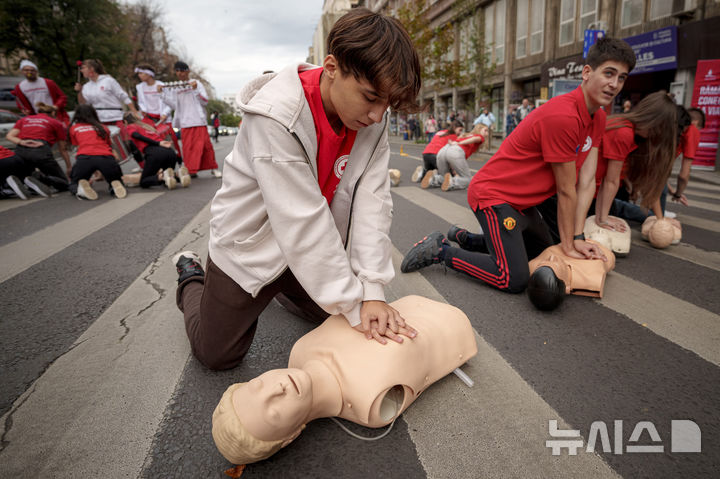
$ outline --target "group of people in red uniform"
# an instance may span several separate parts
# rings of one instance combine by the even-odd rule
[[[176,76],[186,84],[182,89],[164,89],[164,83],[155,79],[154,69],[148,64],[139,65],[135,70],[141,82],[136,86],[138,108],[116,80],[106,73],[100,60],[88,59],[81,63],[79,71],[88,82],[74,85],[78,95],[78,105],[72,123],[66,111],[67,97],[54,81],[39,76],[37,66],[29,60],[22,60],[20,69],[25,78],[13,91],[18,107],[24,115],[7,135],[7,139],[17,145],[14,151],[0,147],[0,196],[15,196],[26,200],[31,193],[47,197],[54,191],[70,191],[79,198],[94,200],[98,197],[91,185],[94,179],[106,179],[110,193],[117,198],[126,197],[125,180],[135,183],[144,188],[161,185],[173,190],[178,184],[186,188],[199,170],[211,170],[212,176],[221,177],[207,131],[205,106],[209,99],[201,82],[189,81],[189,66],[182,61],[175,64]],[[123,175],[118,162],[119,158],[113,140],[114,135],[132,151],[143,172],[133,175]],[[56,144],[65,164],[65,172],[53,157],[52,147]],[[77,148],[75,163],[71,163],[68,142]],[[171,121],[180,128],[182,141],[181,149]]]
[[[472,178],[468,187],[468,202],[480,225],[480,234],[453,225],[446,235],[437,231],[429,234],[412,246],[403,259],[401,270],[406,273],[439,263],[503,291],[517,293],[526,290],[530,274],[528,262],[553,244],[559,244],[564,254],[573,258],[606,261],[604,254],[594,243],[585,240],[583,230],[588,213],[593,214],[598,225],[609,230],[625,231],[625,224],[614,219],[611,215],[642,221],[651,213],[659,219],[664,215],[664,196],[669,190],[674,201],[688,203],[683,194],[699,137],[697,128],[705,123],[701,111],[691,109],[690,114],[663,91],[650,94],[628,112],[607,117],[603,108],[609,108],[635,64],[635,54],[625,41],[606,37],[601,39],[591,48],[582,72],[582,83],[575,91],[554,98],[535,110],[506,138],[497,152]],[[675,158],[681,151],[684,155],[683,168],[676,188],[668,190],[667,184]],[[622,200],[619,190],[625,190],[626,200],[640,198],[640,206]],[[417,176],[432,167],[427,161],[416,172]]]

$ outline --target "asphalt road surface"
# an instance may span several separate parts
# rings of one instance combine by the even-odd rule
[[[413,243],[434,230],[445,232],[452,223],[478,229],[463,191],[422,190],[408,179],[421,158],[422,146],[392,143],[391,166],[402,170],[402,183],[393,189],[394,217],[391,233],[397,276],[387,289],[388,300],[415,293],[455,305],[467,314],[477,334],[479,353],[462,368],[476,383],[471,389],[452,374],[431,387],[398,419],[389,435],[380,441],[364,442],[351,437],[329,420],[312,421],[295,442],[268,460],[248,466],[242,477],[442,478],[717,477],[720,464],[720,176],[708,174],[709,181],[692,180],[687,192],[691,207],[671,206],[684,226],[682,244],[656,251],[640,239],[637,225],[630,254],[608,275],[603,299],[571,296],[552,314],[535,311],[524,293],[510,296],[436,265],[412,274],[399,274],[399,261]],[[221,183],[204,172],[186,190],[130,189],[127,199],[115,200],[99,185],[99,202],[79,201],[66,192],[50,199],[0,201],[0,477],[221,477],[230,464],[216,451],[210,433],[212,412],[227,385],[248,380],[270,368],[285,367],[292,343],[313,327],[273,302],[262,315],[255,341],[242,365],[230,371],[209,372],[191,356],[181,314],[175,306],[176,272],[169,258],[181,250],[193,249],[206,256],[210,199]],[[229,153],[234,138],[222,137],[215,150],[219,161]],[[356,432],[371,437],[381,432],[348,424]]]

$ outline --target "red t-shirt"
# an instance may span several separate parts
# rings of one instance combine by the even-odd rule
[[[603,136],[601,148],[598,157],[598,163],[596,173],[596,182],[598,189],[606,174],[608,166],[608,161],[618,161],[625,162],[630,153],[639,147],[634,140],[635,132],[635,128],[633,124],[627,120],[620,119],[618,120],[610,120]],[[620,123],[623,125],[618,128],[610,128],[614,125]],[[621,179],[624,175],[625,174],[621,174]]]
[[[436,133],[431,140],[422,153],[425,154],[436,154],[451,140],[457,140],[456,134],[452,133],[445,136],[440,136],[448,130],[443,130]]]
[[[468,189],[468,200],[470,207],[474,210],[505,203],[521,210],[537,205],[556,193],[555,178],[550,163],[572,161],[581,164],[593,146],[592,134],[601,122],[604,130],[606,114],[600,108],[593,117],[589,114],[581,87],[573,91],[554,98],[533,111],[533,115],[528,115],[502,143],[499,150],[478,172],[473,178]]]
[[[678,153],[682,153],[685,160],[686,159],[695,159],[700,140],[700,132],[696,126],[691,124],[682,135]]]
[[[66,140],[66,133],[65,126],[59,121],[43,113],[39,114],[31,115],[22,118],[15,123],[14,128],[20,130],[19,135],[19,139],[30,139],[47,141],[51,146],[58,141]]]
[[[71,143],[78,146],[77,155],[100,156],[112,156],[112,152],[110,140],[110,134],[108,128],[103,126],[107,134],[106,139],[102,139],[92,125],[81,123],[71,125],[70,132]]]
[[[1,146],[0,147],[0,159],[3,159],[8,158],[15,155],[13,151]]]
[[[483,138],[482,142],[469,144],[462,145],[458,145],[464,150],[466,159],[470,157],[479,147],[484,141],[484,137],[481,135],[473,135],[463,138],[457,138],[458,143],[459,142],[470,138],[477,137]]]
[[[335,191],[345,169],[346,163],[355,140],[357,131],[348,129],[343,125],[340,134],[336,134],[329,122],[322,104],[320,88],[320,78],[323,68],[304,71],[299,74],[306,98],[312,113],[316,131],[318,148],[316,161],[318,174],[318,182],[323,195],[327,200],[328,204],[331,204]]]
[[[140,151],[142,154],[149,143],[133,138],[132,135],[135,131],[136,132],[145,137],[158,142],[163,141],[163,138],[159,135],[148,130],[139,125],[135,124],[131,124],[126,127],[127,134]]]

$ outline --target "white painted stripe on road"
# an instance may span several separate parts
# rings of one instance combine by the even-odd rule
[[[440,196],[423,189],[417,186],[396,187],[391,189],[391,193],[395,193],[438,216],[446,219],[448,223],[457,225],[467,229],[473,232],[480,232],[480,226],[474,214],[469,207],[462,207]]]
[[[0,272],[0,282],[3,282],[66,248],[162,195],[164,193],[145,193],[141,194],[131,194],[121,200],[113,200],[92,208],[86,212],[59,222],[4,246],[0,247],[0,258],[3,258],[3,268]]]
[[[461,368],[475,381],[474,387],[469,388],[452,374],[430,387],[403,415],[420,460],[429,478],[449,478],[568,477],[618,478],[617,474],[598,456],[580,450],[576,456],[563,455],[553,456],[545,441],[550,439],[548,420],[557,420],[560,429],[570,429],[560,415],[542,399],[497,351],[475,332],[479,353]],[[446,302],[440,293],[419,273],[402,274],[398,272],[403,255],[394,247],[392,256],[397,276],[386,289],[389,301],[411,294],[417,294],[442,302]]]
[[[47,199],[48,198],[36,198],[25,200],[18,199],[12,198],[14,199],[7,199],[0,202],[0,213],[19,207],[24,206],[40,201]]]
[[[85,332],[65,354],[56,360],[14,404],[10,412],[3,417],[1,434],[6,444],[0,455],[4,477],[26,477],[30,470],[35,477],[139,477],[167,405],[182,374],[190,353],[182,316],[175,304],[176,271],[171,262],[173,254],[191,248],[206,257],[209,204],[171,241],[161,254]]]
[[[649,242],[642,240],[641,232],[634,229],[632,231],[632,245],[639,247],[659,251],[663,254],[696,264],[700,266],[715,270],[720,272],[720,252],[702,250],[692,245],[682,242],[676,245],[669,246],[661,251],[651,246]]]
[[[677,219],[683,224],[710,231],[717,233],[720,233],[720,222],[718,221],[702,218],[686,214],[682,212],[677,212]]]
[[[720,205],[717,204],[700,201],[693,199],[689,199],[689,208],[695,208],[712,212],[720,212]],[[674,211],[679,214],[682,214],[683,211],[687,211],[684,206],[677,206],[674,204],[668,204],[669,210]]]
[[[602,304],[609,308],[626,316],[640,324],[645,324],[656,333],[716,364],[720,365],[720,316],[613,271],[607,278]],[[393,190],[436,216],[468,221],[474,216],[469,207],[465,208],[417,187],[394,188]],[[672,246],[659,252],[711,268],[717,264],[717,255],[701,254],[688,248],[680,248]]]
[[[720,364],[720,316],[695,305],[653,288],[645,284],[612,271],[606,279],[604,297],[598,302],[648,328],[657,334],[693,352],[716,365]]]

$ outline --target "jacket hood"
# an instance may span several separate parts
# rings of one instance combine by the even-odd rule
[[[276,73],[262,75],[246,84],[237,96],[237,101],[242,112],[266,116],[273,119],[292,131],[297,120],[306,104],[304,92],[299,77],[297,73],[320,67],[306,63],[295,63]]]

